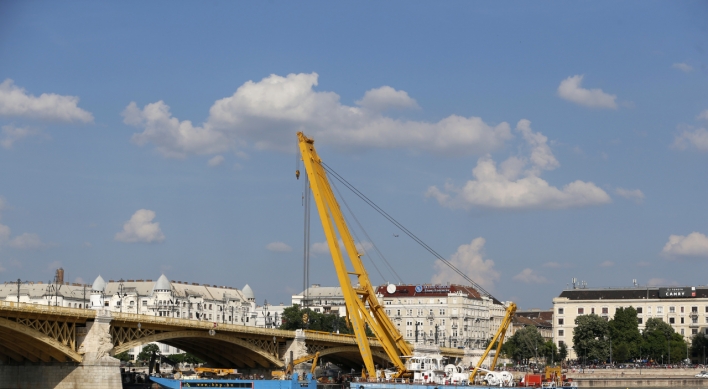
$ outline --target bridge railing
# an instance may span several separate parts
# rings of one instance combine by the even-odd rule
[[[61,306],[57,306],[17,302],[4,301],[0,301],[0,311],[8,311],[39,314],[66,316],[90,319],[96,317],[96,311],[88,309],[63,307]]]
[[[307,339],[326,342],[331,342],[341,344],[350,344],[357,345],[356,339],[354,335],[346,334],[338,334],[326,332],[306,330],[305,335]],[[373,338],[369,338],[369,345],[377,347],[381,347],[381,343],[377,339]]]
[[[288,338],[295,338],[295,332],[286,330],[275,329],[271,329],[214,322],[159,316],[146,315],[130,313],[110,312],[114,321],[119,321],[146,324],[166,325],[198,329],[244,333],[256,335],[273,336]]]

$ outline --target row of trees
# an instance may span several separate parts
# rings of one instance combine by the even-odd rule
[[[527,364],[534,360],[538,362],[544,361],[548,364],[552,364],[564,360],[567,356],[567,350],[564,344],[557,348],[553,341],[545,341],[536,326],[527,326],[518,330],[503,343],[501,353],[507,358],[512,359],[519,364]]]
[[[622,362],[633,360],[643,360],[658,363],[680,363],[689,358],[695,363],[705,363],[708,338],[703,332],[693,337],[690,347],[682,335],[676,333],[669,324],[658,318],[651,318],[646,321],[644,332],[639,331],[637,310],[631,307],[617,309],[613,318],[608,321],[595,314],[578,316],[575,321],[575,328],[573,332],[574,351],[581,363],[591,363]],[[543,360],[548,364],[564,360],[569,352],[564,344],[557,348],[553,341],[545,341],[535,326],[527,326],[519,330],[504,343],[501,353],[506,357],[514,360],[521,364],[529,363],[532,359]]]
[[[173,354],[166,357],[168,359],[173,363],[185,363],[198,364],[206,362],[190,353],[183,353],[179,354]],[[154,352],[159,355],[161,353],[158,346],[152,343],[144,346],[136,359],[137,361],[148,362]],[[122,352],[114,356],[119,360],[127,362],[131,360],[130,355],[126,352]]]
[[[676,333],[672,327],[659,318],[651,318],[646,321],[644,332],[639,332],[637,312],[633,307],[617,308],[613,318],[608,321],[595,314],[578,316],[575,321],[576,326],[573,332],[573,342],[576,355],[586,363],[612,361],[621,362],[638,359],[652,361],[660,363],[678,363],[687,358],[688,346],[682,335]]]
[[[338,332],[344,334],[352,334],[353,332],[345,318],[335,314],[319,313],[308,308],[302,309],[297,303],[291,307],[285,308],[282,315],[282,322],[280,329],[288,330],[305,329],[328,332]],[[368,336],[374,336],[367,325],[366,332]]]

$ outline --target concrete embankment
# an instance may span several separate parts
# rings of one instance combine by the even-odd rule
[[[586,369],[584,370],[572,370],[567,373],[567,377],[572,379],[577,382],[579,387],[583,388],[588,387],[621,387],[625,388],[640,387],[672,387],[676,386],[689,387],[705,387],[708,383],[708,379],[700,378],[694,376],[702,370],[698,369]]]

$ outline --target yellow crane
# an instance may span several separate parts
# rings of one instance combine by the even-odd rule
[[[377,298],[352,237],[331,187],[321,160],[314,146],[314,140],[305,136],[302,132],[297,132],[298,144],[302,159],[321,221],[347,308],[347,318],[352,327],[360,353],[369,377],[375,377],[376,373],[372,355],[365,329],[365,324],[369,327],[381,344],[397,371],[395,378],[400,377],[407,373],[402,356],[412,356],[411,348],[385,313]],[[497,352],[494,359],[495,365],[504,336],[517,307],[512,302],[507,310],[501,326],[475,369],[474,375],[493,345],[498,340]],[[345,254],[340,247],[340,240],[344,247]],[[301,174],[297,169],[296,178]]]
[[[483,362],[487,357],[492,348],[496,345],[496,351],[491,365],[490,366],[490,370],[494,370],[496,366],[497,361],[500,354],[506,332],[511,323],[517,307],[512,301],[506,309],[506,312],[501,324],[495,335],[490,342],[485,351],[470,375],[469,381],[473,382],[476,375]]]

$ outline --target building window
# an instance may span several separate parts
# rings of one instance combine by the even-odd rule
[[[413,316],[413,311],[414,310],[410,309],[408,311],[408,316]]]
[[[684,330],[683,327],[680,331],[681,335],[684,335]]]
[[[399,309],[397,309],[396,314],[398,316],[402,315],[401,314],[401,310]]]
[[[642,307],[637,307],[639,308],[636,308],[637,313],[640,314],[642,313]]]
[[[697,324],[698,322],[698,321],[697,317],[693,317],[692,320],[692,324]]]
[[[564,320],[563,318],[559,318],[558,321],[558,325],[562,325],[564,324]]]
[[[564,314],[564,308],[558,308],[558,314],[560,315]],[[708,312],[708,305],[706,308],[706,312]]]
[[[387,315],[387,316],[391,316],[391,311],[390,309],[386,309],[385,311]]]
[[[675,324],[675,318],[671,317],[670,319],[669,317],[669,323],[671,324]]]
[[[684,306],[681,306],[680,309],[680,313],[684,313]]]
[[[638,324],[641,324],[639,325],[643,324],[643,318],[638,318]]]
[[[698,330],[694,328],[695,329],[690,330],[692,331],[692,335],[697,335]]]
[[[663,314],[663,306],[658,306],[656,310],[656,313],[659,314]]]
[[[559,340],[558,343],[559,348],[560,346],[564,345],[565,342],[563,340]]]
[[[607,307],[603,307],[602,310],[602,314],[608,314],[608,309]]]
[[[578,314],[580,315],[584,314],[584,308],[581,307],[577,309]]]
[[[693,306],[691,309],[693,310],[690,312],[695,313],[699,312],[698,311],[698,307],[697,306]]]
[[[439,310],[440,314],[441,315],[445,315],[445,309],[441,309]]]
[[[593,306],[591,309],[591,314],[595,314],[595,309]]]
[[[651,314],[652,313],[652,309],[651,307],[647,307],[647,314]]]
[[[680,319],[680,323],[683,324],[684,324],[684,319],[682,316]]]
[[[558,336],[564,336],[564,330],[560,329],[562,330],[558,330]]]
[[[670,306],[669,309],[669,313],[675,313],[675,308],[674,306]]]

